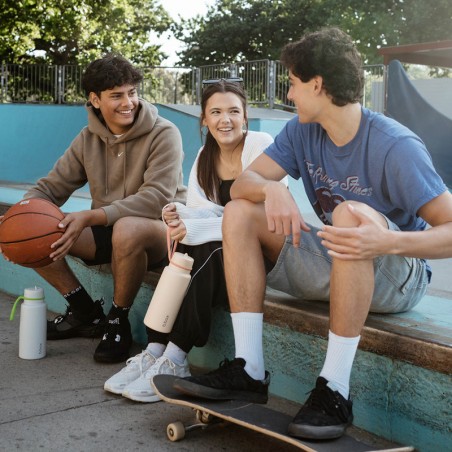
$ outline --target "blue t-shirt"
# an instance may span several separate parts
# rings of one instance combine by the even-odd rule
[[[265,152],[291,176],[296,179],[302,179],[308,198],[320,220],[326,224],[331,224],[333,208],[344,200],[353,200],[365,203],[386,216],[403,231],[424,230],[427,223],[417,215],[419,208],[448,189],[433,167],[430,155],[421,139],[401,124],[381,114],[362,108],[362,117],[358,132],[354,138],[344,146],[338,147],[331,140],[323,128],[317,123],[301,124],[297,116],[289,121]]]

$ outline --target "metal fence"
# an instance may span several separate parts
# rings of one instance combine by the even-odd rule
[[[286,68],[279,61],[261,60],[246,62],[203,66],[197,68],[151,67],[142,68],[143,80],[139,88],[140,96],[153,103],[172,104],[199,104],[201,95],[202,80],[207,79],[237,77],[243,78],[248,97],[249,104],[253,106],[294,110],[293,105],[285,98],[290,85]],[[86,98],[81,87],[81,78],[84,68],[72,65],[59,66],[0,64],[0,103],[32,103],[77,104],[85,103]],[[377,111],[383,111],[384,98],[383,85],[383,65],[364,66],[366,83],[363,104]]]
[[[81,88],[81,76],[84,68],[72,65],[59,66],[3,64],[0,67],[0,102],[5,103],[48,103],[63,104],[82,103],[86,99]]]

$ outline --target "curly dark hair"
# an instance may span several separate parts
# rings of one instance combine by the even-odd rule
[[[91,91],[100,97],[100,93],[105,90],[114,88],[116,86],[122,86],[128,84],[136,86],[142,81],[143,77],[140,71],[133,66],[130,62],[119,54],[109,53],[102,58],[94,61],[88,65],[82,77],[81,83],[87,97]]]
[[[364,76],[361,56],[349,35],[338,28],[332,27],[307,34],[298,41],[288,44],[283,48],[280,59],[283,64],[296,76],[303,82],[307,82],[316,76],[321,76],[323,80],[323,86],[332,99],[334,105],[343,106],[349,103],[356,103],[361,101],[363,93]]]

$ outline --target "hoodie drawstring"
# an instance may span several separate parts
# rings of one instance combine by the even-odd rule
[[[106,137],[105,144],[105,195],[108,195],[108,147],[109,149],[108,142],[108,137]]]
[[[108,195],[109,191],[109,187],[108,182],[109,180],[108,175],[108,162],[109,144],[108,137],[105,137],[105,195]],[[126,196],[126,157],[127,153],[126,151],[127,147],[127,143],[123,143],[124,147],[123,156],[123,198],[127,197]]]
[[[125,141],[124,146],[123,165],[123,198],[127,197],[126,196],[126,158],[127,154],[126,150],[127,148],[127,144]]]

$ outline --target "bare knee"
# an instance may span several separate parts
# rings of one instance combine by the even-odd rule
[[[335,207],[332,215],[333,225],[337,227],[355,227],[360,225],[362,220],[352,212],[349,206],[353,206],[353,208],[360,211],[380,224],[384,227],[388,227],[385,217],[380,213],[371,207],[363,203],[355,201],[345,201]]]
[[[344,201],[336,206],[332,214],[333,225],[339,227],[351,227],[358,226],[360,222],[358,218],[353,214],[349,208],[350,205],[361,210],[362,211],[367,212],[374,211],[370,207],[365,204],[359,202],[353,201]]]
[[[248,222],[249,213],[252,207],[252,203],[249,201],[241,199],[236,199],[238,200],[233,200],[226,204],[224,211],[223,218],[223,224],[227,224],[229,227],[233,227],[239,222]]]
[[[155,241],[162,242],[165,240],[164,224],[159,220],[154,220],[138,217],[123,217],[116,222],[113,227],[112,242],[112,246],[115,252],[123,252],[127,253],[140,252],[152,246]]]
[[[257,232],[258,217],[265,215],[262,206],[247,200],[241,199],[231,201],[225,206],[223,218],[223,236],[231,234],[238,234],[242,235],[248,233]]]

